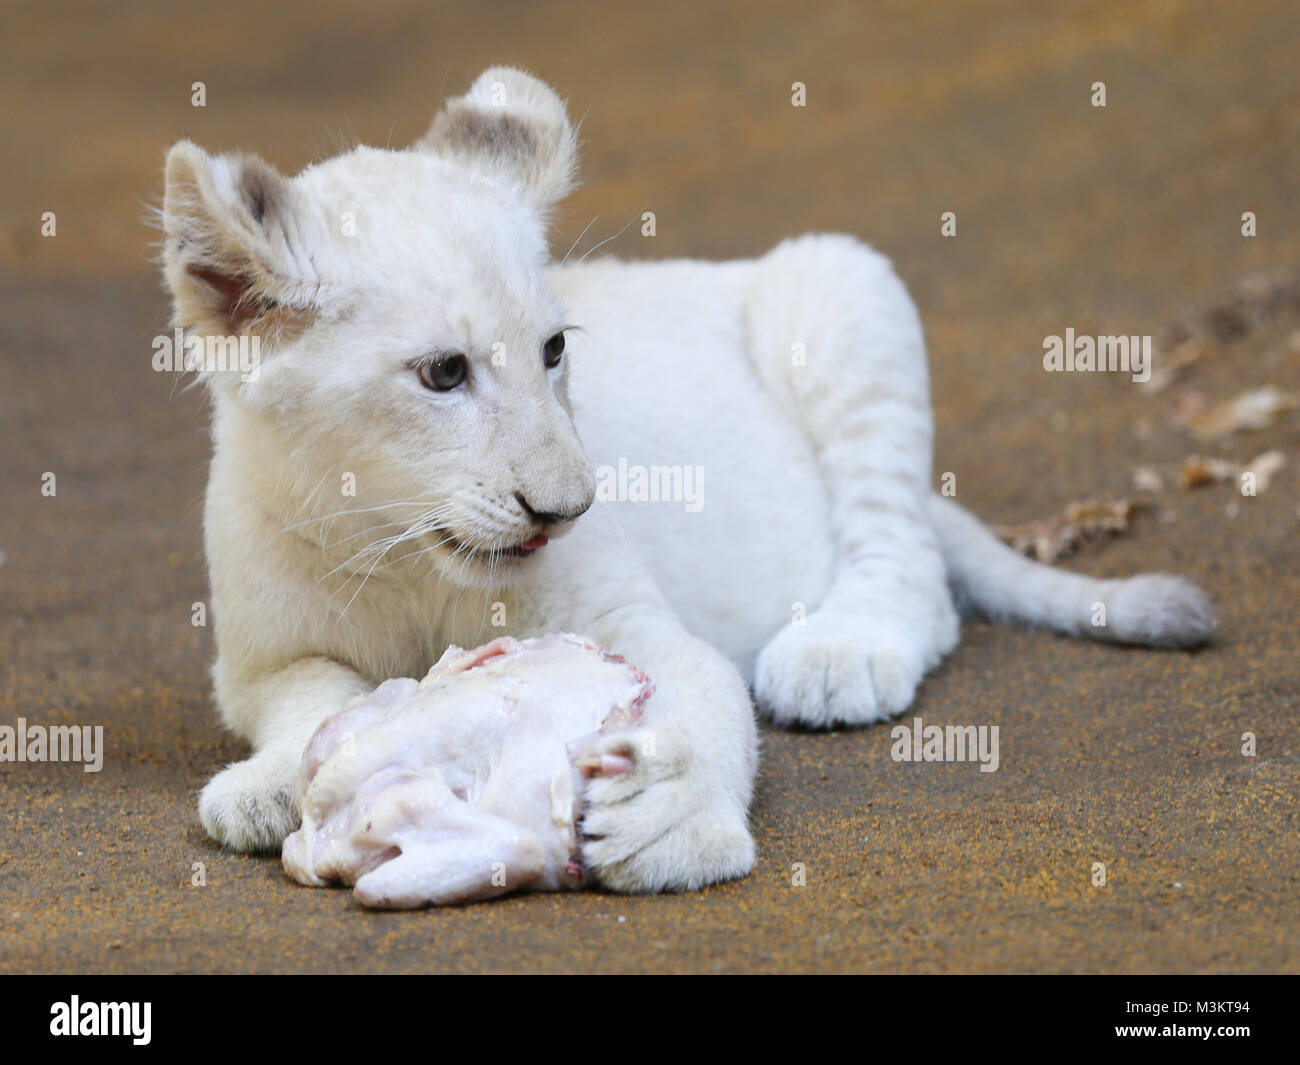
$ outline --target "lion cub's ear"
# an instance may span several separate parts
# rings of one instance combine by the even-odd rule
[[[310,263],[290,182],[258,157],[245,155],[211,157],[187,140],[172,147],[166,159],[163,215],[165,276],[173,298],[175,323],[205,335],[229,335],[255,331],[279,337],[310,319],[320,288],[318,280],[304,274],[302,263]]]
[[[481,74],[465,95],[449,100],[415,148],[437,152],[501,175],[518,184],[535,206],[544,211],[563,198],[575,184],[577,168],[577,138],[561,99],[549,86],[524,72],[508,67],[493,67]]]

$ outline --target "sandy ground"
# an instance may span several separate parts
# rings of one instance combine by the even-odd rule
[[[103,724],[108,757],[97,775],[72,765],[0,764],[0,971],[810,971],[1264,971],[1300,969],[1298,553],[1300,414],[1209,444],[1190,435],[1179,414],[1265,384],[1300,391],[1300,301],[1288,278],[1300,248],[1300,104],[1295,56],[1300,10],[1290,1],[1045,4],[1033,0],[937,5],[924,25],[904,5],[664,2],[646,5],[330,3],[311,18],[255,4],[40,5],[9,17],[0,46],[0,106],[7,138],[0,219],[0,722]],[[1161,568],[1193,575],[1218,602],[1222,637],[1199,654],[1119,650],[977,623],[921,692],[914,711],[928,722],[999,725],[1001,769],[893,763],[887,728],[828,735],[767,730],[753,819],[760,859],[750,878],[680,897],[528,896],[465,909],[397,915],[362,912],[348,893],[293,886],[274,860],[221,853],[196,825],[195,793],[215,768],[247,752],[217,726],[207,674],[213,639],[189,620],[207,590],[199,530],[207,448],[204,404],[149,365],[168,315],[142,217],[158,196],[164,149],[185,135],[212,149],[251,148],[290,171],[351,142],[403,144],[418,135],[442,98],[500,60],[526,65],[559,87],[583,122],[585,182],[558,219],[554,245],[564,250],[594,217],[584,250],[652,208],[658,235],[629,231],[602,250],[625,256],[745,256],[806,229],[849,230],[892,254],[923,309],[940,427],[936,473],[956,473],[959,499],[995,522],[1045,518],[1073,499],[1133,497],[1132,467],[1154,465],[1166,482],[1124,535],[1090,545],[1065,564],[1097,574]],[[1152,333],[1166,354],[1182,322],[1200,359],[1155,395],[1115,375],[1045,375],[1039,361],[1047,333]],[[1175,471],[1191,452],[1245,460],[1274,447],[1292,460],[1263,495],[1244,499],[1230,483],[1183,492]],[[940,237],[941,212],[957,212],[957,236]],[[791,107],[792,82],[806,82],[808,107]],[[207,108],[190,106],[193,82],[206,82]],[[39,234],[44,211],[56,212],[57,236]],[[1256,214],[1258,235],[1241,236],[1243,211]],[[41,496],[43,473],[57,474],[57,496]],[[1106,108],[1089,103],[1096,81],[1107,86]],[[1107,864],[1107,886],[1092,886],[1094,862]]]

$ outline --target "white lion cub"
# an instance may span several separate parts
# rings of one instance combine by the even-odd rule
[[[200,796],[200,820],[214,839],[241,851],[276,849],[299,821],[291,790],[303,746],[324,717],[389,676],[420,676],[451,642],[470,648],[497,636],[581,632],[627,657],[657,684],[641,727],[603,740],[633,768],[591,782],[583,860],[600,883],[622,891],[683,890],[747,873],[755,859],[746,817],[758,756],[751,695],[777,723],[865,725],[905,710],[921,680],[958,642],[957,602],[986,614],[1107,640],[1183,648],[1206,640],[1215,626],[1206,598],[1187,581],[1160,575],[1102,581],[1048,569],[1007,550],[974,517],[931,493],[932,425],[925,351],[917,311],[886,259],[848,236],[819,235],[788,241],[755,261],[552,264],[546,243],[547,213],[574,183],[577,142],[562,102],[550,88],[518,70],[495,68],[441,110],[425,137],[404,151],[359,148],[287,178],[253,156],[209,156],[188,141],[172,147],[166,163],[165,268],[178,324],[197,337],[257,336],[263,357],[258,375],[202,371],[213,402],[214,449],[204,518],[218,649],[214,687],[224,723],[253,744],[253,756],[216,774]],[[630,471],[671,470],[692,474],[692,501],[597,502],[594,467],[612,482]],[[1106,603],[1104,627],[1091,624],[1096,602]]]

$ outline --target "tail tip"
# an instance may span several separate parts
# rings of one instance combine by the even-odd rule
[[[1166,574],[1146,574],[1123,581],[1109,605],[1110,619],[1106,635],[1115,641],[1155,647],[1189,649],[1204,645],[1212,639],[1218,625],[1209,597],[1194,583],[1184,578]]]

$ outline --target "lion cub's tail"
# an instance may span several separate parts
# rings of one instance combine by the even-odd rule
[[[1070,635],[1105,641],[1173,648],[1195,647],[1209,640],[1217,626],[1207,595],[1187,579],[1165,574],[1149,574],[1123,579],[1099,579],[1067,572],[1030,560],[1002,543],[982,522],[950,500],[934,494],[930,503],[930,513],[958,605],[996,620],[1013,620],[1052,629]]]

